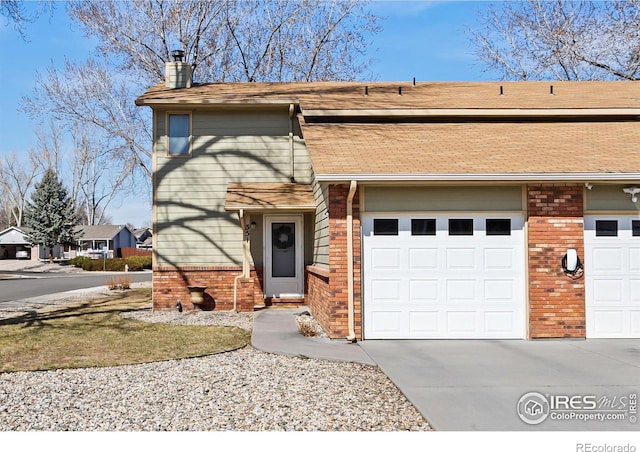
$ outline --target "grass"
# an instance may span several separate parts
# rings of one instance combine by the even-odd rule
[[[143,322],[120,317],[122,312],[133,311],[150,307],[151,289],[134,289],[102,299],[65,305],[29,312],[18,317],[0,320],[0,372],[49,370],[54,369],[126,365],[202,356],[229,351],[244,347],[250,340],[250,332],[237,327],[173,325]]]

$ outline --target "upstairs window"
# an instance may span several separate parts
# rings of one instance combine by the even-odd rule
[[[191,151],[190,146],[190,131],[191,115],[187,113],[183,114],[177,114],[169,113],[167,116],[167,127],[168,131],[167,154],[173,156],[189,156]]]

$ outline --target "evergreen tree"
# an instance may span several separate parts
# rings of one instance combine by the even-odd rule
[[[33,245],[39,244],[49,248],[49,257],[53,262],[53,247],[58,244],[69,244],[75,242],[75,231],[76,225],[75,206],[66,189],[53,169],[48,169],[39,183],[35,185],[35,189],[31,197],[31,201],[27,203],[25,225],[33,229],[29,234],[29,239]]]

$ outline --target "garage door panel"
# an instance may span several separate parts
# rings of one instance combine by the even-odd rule
[[[640,248],[633,248],[629,249],[629,268],[631,272],[640,272]]]
[[[450,303],[464,302],[465,303],[473,302],[477,299],[476,280],[463,280],[455,279],[455,280],[446,280],[446,301]]]
[[[484,280],[484,301],[490,303],[496,302],[501,303],[512,303],[514,299],[514,280]]]
[[[516,319],[514,312],[510,311],[496,311],[492,312],[484,312],[484,319],[485,331],[490,332],[488,333],[503,334],[508,333],[514,330]]]
[[[624,331],[624,322],[625,312],[621,310],[606,310],[602,309],[593,311],[593,319],[595,332],[600,335],[608,335],[612,337],[621,335]]]
[[[388,214],[364,214],[362,219],[364,296],[363,311],[365,339],[404,338],[409,339],[432,338],[523,338],[525,333],[524,250],[523,220],[520,214],[494,214],[492,218],[510,218],[511,234],[486,236],[485,219],[489,214]],[[374,235],[373,218],[397,218],[398,235]],[[451,218],[473,219],[473,235],[450,235],[449,222]],[[430,219],[430,231],[425,222],[411,222],[415,218]],[[390,256],[389,250],[398,251]]]
[[[432,336],[440,332],[441,323],[440,318],[440,313],[437,311],[421,311],[417,312],[409,312],[409,332],[416,334],[420,334]]]
[[[623,254],[621,249],[617,248],[595,248],[592,254],[593,258],[592,262],[593,270],[600,272],[608,271],[611,272],[618,272],[622,271],[623,265]]]
[[[401,257],[401,252],[399,248],[374,248],[371,252],[371,269],[400,269]]]
[[[490,270],[511,271],[514,264],[514,252],[512,249],[496,248],[484,248],[484,268]]]
[[[467,248],[465,249],[447,249],[446,254],[446,270],[469,269],[476,269],[475,254],[476,250],[472,248]]]
[[[383,302],[387,303],[392,302],[398,303],[401,299],[401,280],[382,280],[378,279],[371,282],[372,295],[372,301],[375,303]]]
[[[409,303],[437,303],[438,299],[438,280],[432,279],[411,279],[409,282]]]
[[[374,332],[394,332],[400,330],[401,316],[401,311],[390,311],[386,310],[382,311],[376,310],[371,311],[371,320],[372,328]]]
[[[409,270],[435,269],[438,267],[438,250],[433,248],[409,248],[408,252],[409,256]]]
[[[476,334],[477,332],[476,324],[477,312],[473,311],[461,312],[451,311],[447,313],[447,331],[451,333],[460,333],[468,335]]]
[[[640,310],[633,310],[630,314],[630,328],[632,335],[636,335],[633,337],[640,337]]]
[[[640,304],[640,279],[632,279],[630,282],[630,303],[635,304]]]
[[[637,215],[587,215],[585,219],[585,273],[587,338],[640,338],[640,329],[638,315],[640,303],[640,237],[633,234],[632,222],[639,220]],[[598,227],[604,227],[599,232]]]
[[[623,296],[624,288],[623,290],[624,280],[622,279],[598,279],[593,281],[593,300],[597,303],[623,303]]]

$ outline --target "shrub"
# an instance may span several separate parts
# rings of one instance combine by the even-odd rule
[[[84,265],[85,261],[89,261],[91,260],[87,257],[83,256],[79,256],[73,258],[68,261],[68,264],[79,268],[84,268]]]
[[[69,260],[69,264],[81,268],[86,271],[125,271],[125,265],[127,265],[129,271],[140,271],[144,269],[151,269],[152,265],[151,257],[134,256],[124,259],[120,258],[100,259],[92,259],[85,256],[81,256]]]
[[[107,280],[107,285],[110,290],[114,290],[117,289],[121,290],[130,289],[131,283],[131,277],[124,275],[118,275],[120,276],[109,277]]]

